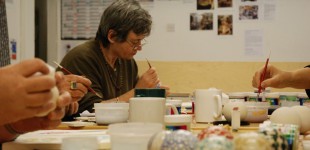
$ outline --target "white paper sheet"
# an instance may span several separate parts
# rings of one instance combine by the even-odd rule
[[[262,56],[263,54],[263,31],[261,30],[246,30],[245,33],[245,55],[250,56]]]
[[[276,0],[264,0],[263,5],[263,14],[264,20],[268,21],[272,21],[275,20],[276,16]]]
[[[78,137],[95,136],[97,137],[100,143],[108,143],[110,142],[110,138],[109,135],[106,134],[106,130],[41,130],[33,132],[32,132],[21,135],[14,141],[19,143],[38,144],[60,144],[62,143],[62,139],[66,137]]]

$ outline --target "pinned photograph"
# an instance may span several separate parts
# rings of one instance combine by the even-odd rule
[[[232,35],[233,33],[233,16],[231,15],[218,15],[218,35]]]
[[[154,0],[137,0],[140,2],[154,2]]]
[[[257,0],[241,0],[241,2],[257,2]]]
[[[214,7],[214,0],[197,0],[197,10],[211,10],[212,9],[213,11]]]
[[[240,6],[239,9],[239,20],[258,20],[258,9],[259,9],[258,5],[246,5],[244,6]]]
[[[218,8],[231,8],[233,5],[233,0],[218,0]]]
[[[190,30],[213,30],[213,13],[205,13],[201,14],[195,13],[191,13],[190,16]]]

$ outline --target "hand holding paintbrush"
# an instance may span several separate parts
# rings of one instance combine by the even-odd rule
[[[152,67],[150,63],[146,57],[146,60],[149,66],[149,69],[153,68]],[[161,87],[161,83],[159,82],[156,86],[156,88],[160,88]]]
[[[268,65],[271,52],[271,51],[270,49],[269,55],[267,59],[264,67],[263,72],[261,75],[259,83],[257,97],[257,101],[259,98],[259,96],[262,91],[262,85],[261,87],[262,82],[266,79],[265,78],[267,70],[267,67]]]
[[[71,72],[56,62],[54,60],[54,62],[63,72],[69,74],[73,74]],[[93,90],[90,86],[86,86],[86,87],[89,91],[93,93],[97,96],[102,99],[103,97]],[[75,85],[73,84],[70,86],[76,86],[76,82]],[[72,90],[72,87],[71,88]]]

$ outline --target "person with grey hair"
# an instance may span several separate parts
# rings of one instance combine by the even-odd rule
[[[94,94],[89,92],[79,102],[79,108],[77,113],[69,118],[65,118],[64,120],[72,120],[74,116],[78,116],[82,112],[86,110],[93,112],[94,103],[107,102],[128,102],[130,98],[134,96],[134,88],[155,88],[160,82],[156,70],[152,67],[139,77],[138,72],[138,67],[133,57],[135,56],[137,52],[142,50],[142,47],[145,43],[145,38],[150,35],[152,22],[150,14],[140,6],[139,2],[135,0],[117,0],[107,7],[103,13],[101,19],[95,39],[91,39],[69,51],[63,59],[61,65],[74,74],[80,75],[84,75],[92,81],[92,88],[104,98],[102,99]],[[160,87],[168,90],[168,87],[162,86]]]

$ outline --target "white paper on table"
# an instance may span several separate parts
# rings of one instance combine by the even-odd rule
[[[85,137],[90,136],[94,137],[94,136],[98,138],[98,140],[99,144],[110,143],[110,136],[106,134],[107,130],[40,130],[38,131],[30,132],[19,136],[19,137],[14,141],[18,143],[37,144],[60,144],[62,143],[62,139],[66,137]]]
[[[245,33],[245,55],[252,56],[262,56],[263,54],[263,32],[264,31],[256,29],[258,30],[246,30]]]

